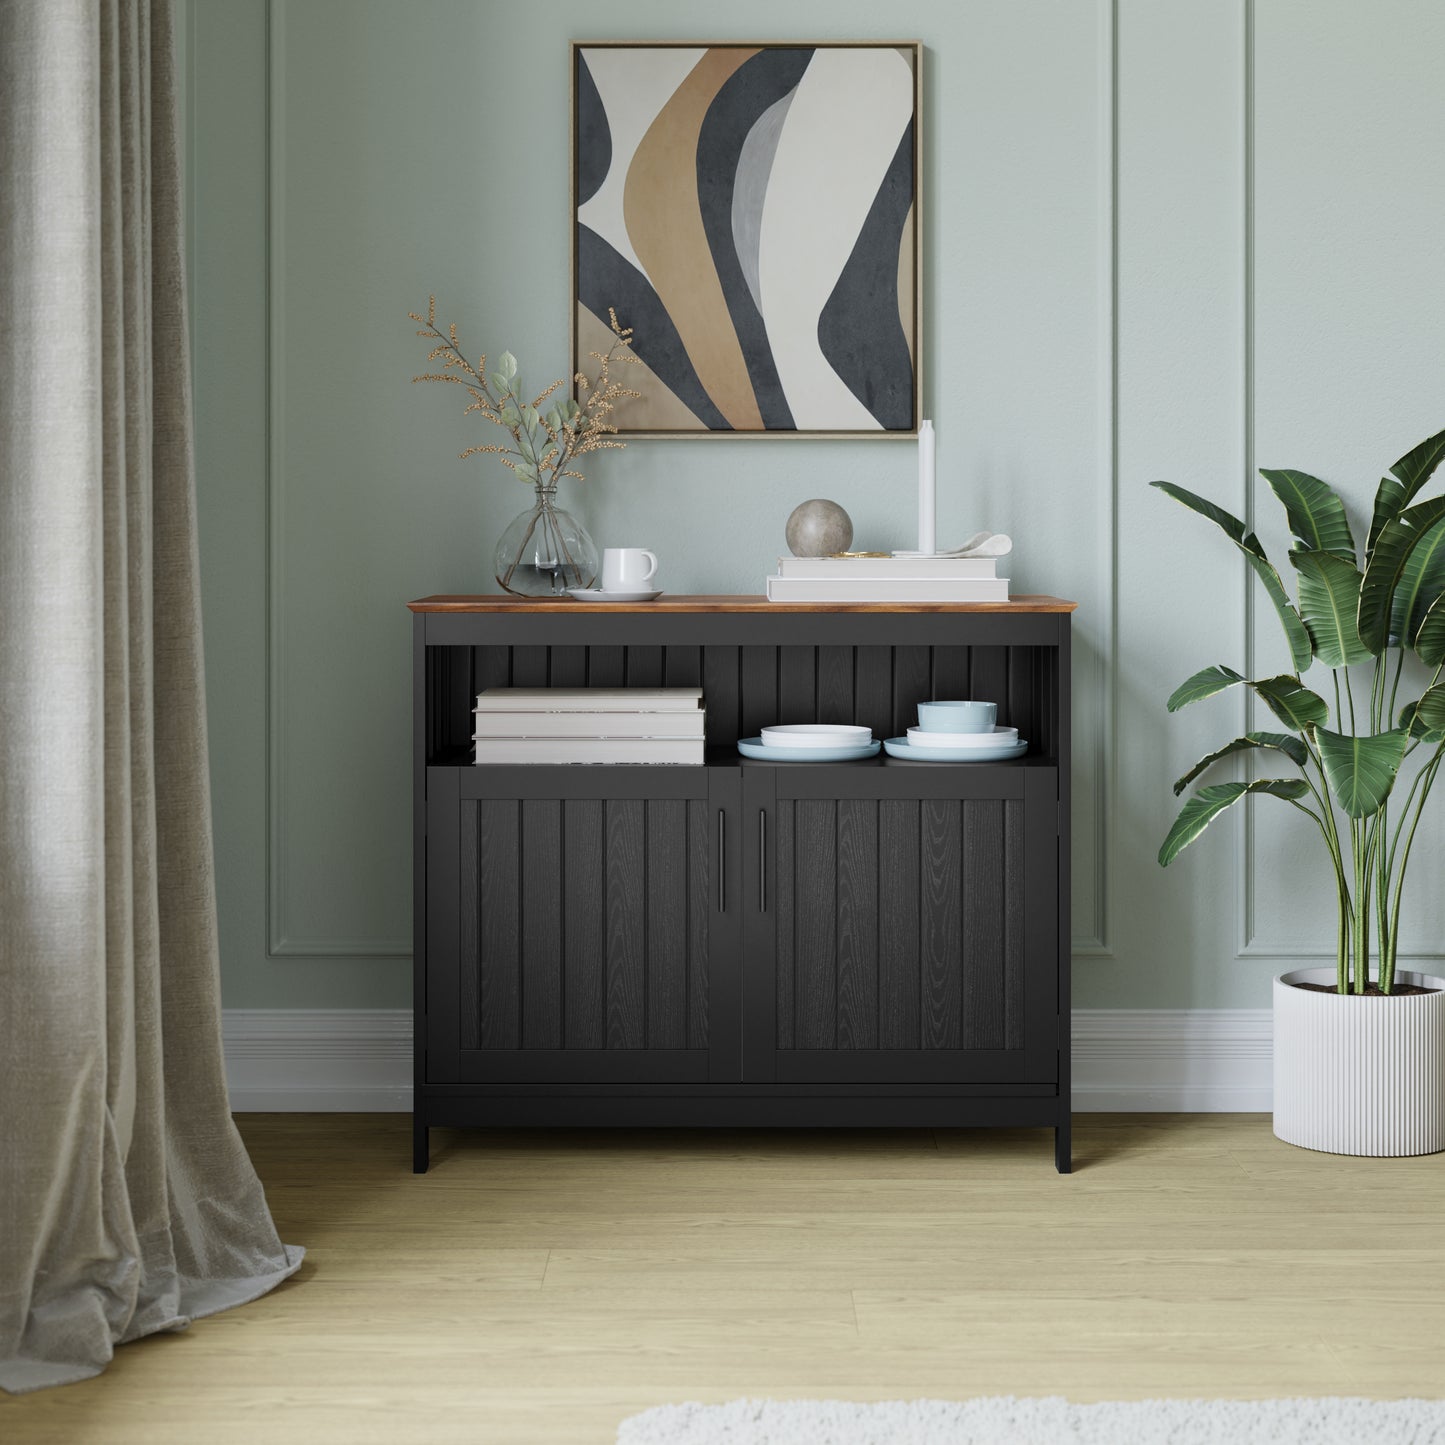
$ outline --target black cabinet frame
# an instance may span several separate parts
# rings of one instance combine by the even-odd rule
[[[590,612],[550,607],[434,611],[414,603],[415,1170],[427,1169],[429,1126],[1053,1126],[1059,1171],[1070,1169],[1068,887],[1069,617],[1068,610],[730,610]],[[504,685],[702,685],[709,713],[705,766],[472,766],[468,743],[475,692]],[[771,721],[857,720],[890,737],[910,725],[917,702],[935,696],[991,697],[1033,745],[1013,764],[765,764],[742,760],[733,744]],[[480,918],[521,979],[504,1001],[505,1027],[478,1033],[475,1018],[496,1019],[498,1004],[480,1001]],[[623,914],[625,940],[605,939],[586,899],[602,891]],[[616,949],[648,952],[626,977],[601,979]],[[917,949],[916,977],[898,971]]]

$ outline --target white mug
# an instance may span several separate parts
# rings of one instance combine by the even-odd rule
[[[645,548],[606,548],[603,552],[600,583],[602,590],[614,592],[643,590],[656,574],[659,561],[654,553]]]

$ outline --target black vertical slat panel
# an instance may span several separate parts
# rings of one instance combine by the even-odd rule
[[[716,815],[705,800],[693,799],[687,802],[687,952],[686,1047],[698,1049],[707,1048],[709,1039],[709,922],[715,899],[712,870],[709,865],[716,828]]]
[[[640,1049],[644,1046],[645,952],[645,829],[644,802],[636,799],[607,799],[606,804],[606,1047]]]
[[[886,1049],[918,1049],[920,1040],[920,938],[919,803],[909,799],[884,799],[879,801],[879,1046]]]
[[[775,849],[776,861],[775,908],[776,912],[777,1046],[780,1050],[797,1048],[795,999],[796,994],[795,947],[795,882],[794,803],[780,799],[776,804],[774,820],[777,835]]]
[[[735,745],[740,736],[739,647],[724,645],[709,645],[704,648],[702,685],[707,716],[707,741],[710,746],[730,747]]]
[[[971,651],[971,690],[968,696],[975,700],[992,701],[998,705],[997,721],[1000,725],[1011,724],[1007,683],[1008,648],[1000,646],[974,647]]]
[[[562,911],[559,907],[558,882],[562,874],[562,803],[555,799],[526,799],[521,804],[521,1042],[523,1048],[560,1048],[562,1044]]]
[[[635,645],[626,647],[625,663],[627,686],[632,687],[661,687],[663,678],[663,650],[661,646],[641,646]]]
[[[472,650],[464,646],[447,646],[428,649],[429,662],[433,670],[430,755],[469,749],[475,697],[472,688]]]
[[[548,685],[548,647],[541,645],[525,645],[512,648],[512,686],[519,688],[541,688]]]
[[[511,686],[510,648],[503,645],[484,645],[472,648],[472,672],[474,696],[492,688]]]
[[[1009,724],[1018,728],[1020,737],[1037,746],[1040,740],[1037,717],[1034,678],[1038,649],[1011,646],[1008,650],[1007,684],[1008,692],[1007,712]]]
[[[819,722],[850,724],[854,723],[853,648],[841,646],[822,646],[817,649],[816,683],[817,693],[817,718]]]
[[[932,673],[931,696],[932,700],[969,700],[969,649],[964,646],[947,645],[932,648]]]
[[[1004,802],[1004,827],[1005,831],[1003,873],[1004,903],[1003,915],[1004,937],[1004,1048],[1021,1049],[1025,1043],[1024,994],[1024,928],[1023,907],[1026,894],[1024,838],[1025,834],[1025,806],[1022,800],[1011,799]]]
[[[480,1048],[520,1048],[519,1007],[518,849],[519,805],[515,799],[482,799],[479,804],[477,879],[480,898],[479,948],[475,964],[480,976]]]
[[[664,648],[664,685],[671,687],[701,686],[701,649],[696,646],[679,646],[669,645]]]
[[[919,702],[929,700],[931,695],[930,649],[922,646],[900,646],[894,650],[892,716],[890,736],[906,736],[907,729],[918,724],[917,706]]]
[[[756,737],[763,726],[769,726],[778,722],[778,648],[767,646],[748,645],[741,649],[740,737]]]
[[[794,857],[795,999],[797,1048],[803,1049],[831,1049],[836,1045],[837,804],[830,800],[797,800],[794,804]]]
[[[922,915],[920,925],[922,984],[922,1044],[925,1049],[958,1049],[960,1034],[960,980],[962,944],[960,906],[960,803],[954,799],[928,799],[921,804],[920,850]]]
[[[625,649],[620,646],[593,645],[588,648],[586,686],[620,688],[625,683]]]
[[[841,1049],[878,1047],[878,953],[879,931],[878,900],[879,869],[878,848],[878,802],[871,799],[840,799],[837,805],[837,1044]]]
[[[962,804],[962,857],[961,880],[962,912],[961,1047],[975,1049],[1000,1049],[1005,1047],[1004,1012],[1004,971],[1007,966],[1005,931],[1005,802],[997,799],[971,799]]]
[[[549,685],[553,687],[579,688],[586,686],[586,648],[579,646],[555,646],[550,649]]]
[[[646,802],[646,850],[647,894],[646,1039],[648,1048],[686,1048],[688,867],[686,799],[656,799]]]
[[[564,803],[563,896],[565,1043],[568,1048],[601,1048],[605,1046],[605,862],[603,802],[597,799],[572,799]]]
[[[890,730],[893,710],[892,700],[893,684],[892,672],[893,650],[885,646],[861,646],[856,649],[856,665],[854,689],[855,707],[854,721],[860,725],[868,726],[876,738],[888,738],[897,735]]]
[[[785,724],[810,723],[816,721],[816,702],[815,689],[816,655],[813,647],[787,645],[779,649],[779,678],[778,721]]]
[[[481,915],[479,833],[479,804],[472,800],[462,800],[459,806],[459,934],[458,938],[459,992],[458,1006],[460,1013],[458,1036],[459,1048],[478,1049],[481,1041],[481,1004],[480,981],[481,949]]]

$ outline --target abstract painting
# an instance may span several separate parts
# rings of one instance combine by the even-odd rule
[[[921,48],[917,44],[719,45],[577,43],[573,47],[574,371],[611,343],[610,309],[634,332],[633,348],[642,363],[628,374],[643,399],[620,405],[614,418],[623,433],[680,435],[914,435],[919,415],[919,87]]]

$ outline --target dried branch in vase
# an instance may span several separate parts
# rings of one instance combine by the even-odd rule
[[[524,401],[517,361],[510,352],[504,352],[489,373],[485,354],[473,366],[459,346],[455,322],[444,333],[435,324],[435,296],[431,296],[426,316],[408,313],[418,325],[417,335],[434,343],[427,361],[441,361],[441,370],[414,376],[413,382],[437,382],[462,386],[472,399],[463,414],[478,413],[510,435],[511,444],[478,444],[459,454],[462,460],[477,454],[493,454],[523,482],[546,490],[554,489],[561,476],[584,480],[573,464],[582,457],[600,449],[624,449],[625,443],[615,439],[618,427],[609,419],[619,402],[643,396],[614,379],[611,369],[617,364],[641,365],[630,347],[632,329],[621,326],[615,311],[609,308],[610,325],[616,339],[607,352],[588,353],[599,367],[595,380],[578,371],[572,379],[583,401],[568,396],[543,407],[566,380],[560,377],[530,401]]]

